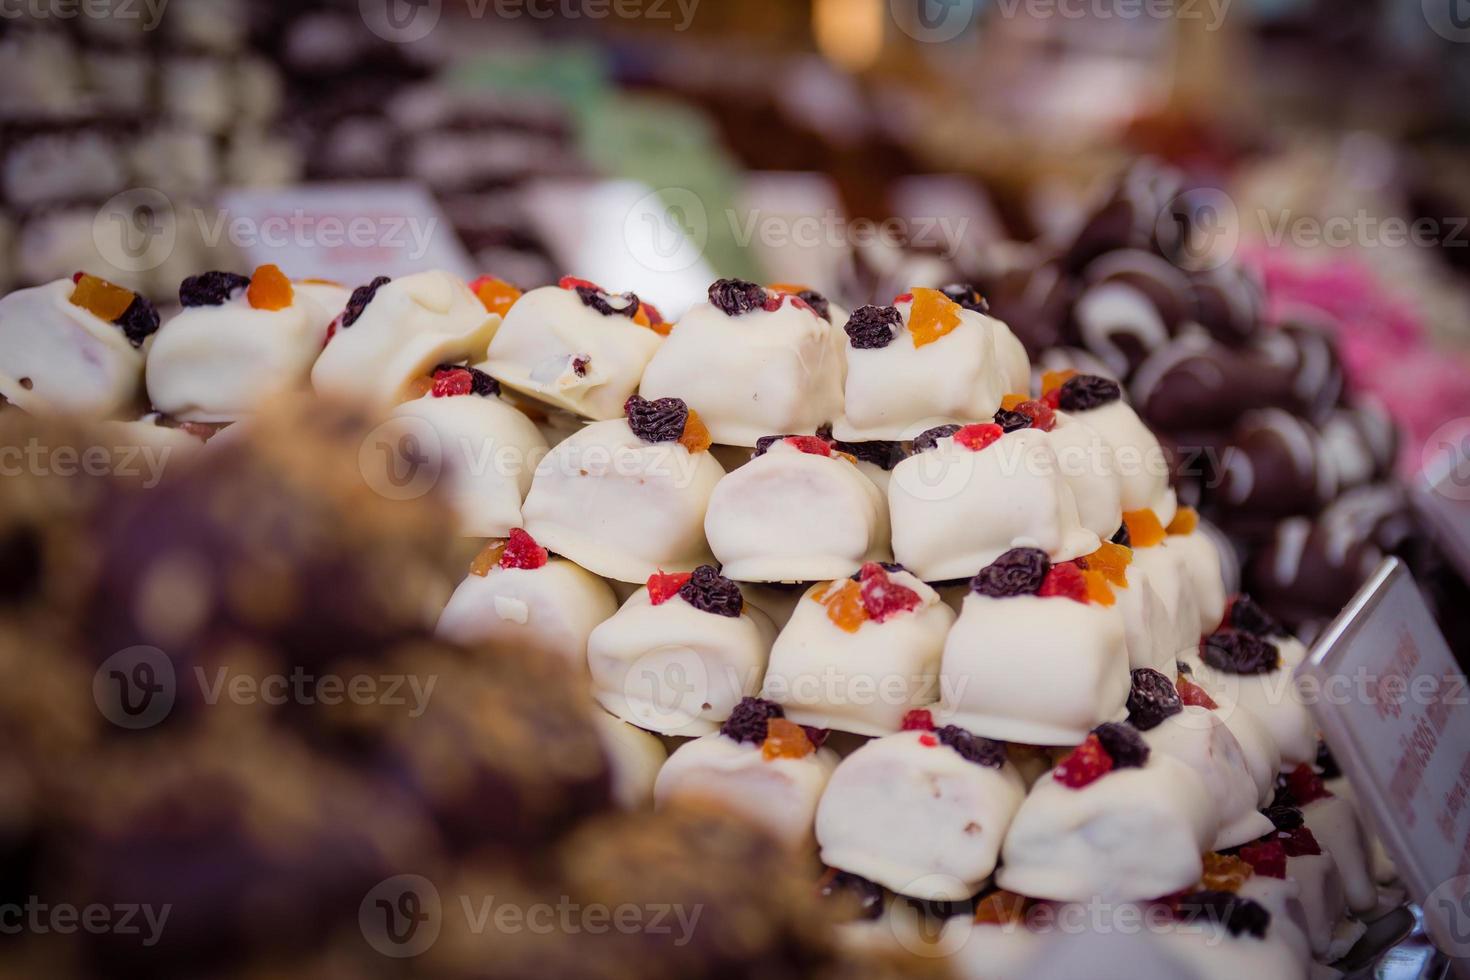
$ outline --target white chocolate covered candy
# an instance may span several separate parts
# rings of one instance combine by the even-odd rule
[[[636,726],[667,735],[702,735],[716,730],[744,697],[758,692],[776,630],[764,613],[744,603],[738,585],[719,576],[712,566],[703,566],[677,591],[665,591],[669,576],[654,576],[655,595],[645,586],[634,593],[613,616],[594,629],[588,640],[588,661],[595,699],[612,714]]]
[[[1199,635],[1206,635],[1218,629],[1224,617],[1226,602],[1226,591],[1223,576],[1223,563],[1216,537],[1219,532],[1202,526],[1184,534],[1170,534],[1166,542],[1177,557],[1185,574],[1185,580],[1191,589],[1200,620]]]
[[[1351,803],[1345,798],[1329,795],[1303,804],[1301,809],[1306,822],[1322,849],[1331,855],[1340,874],[1348,907],[1356,914],[1370,913],[1377,904],[1378,892],[1372,869],[1371,853]]]
[[[1123,717],[1131,683],[1122,620],[1116,608],[1059,596],[1020,594],[997,597],[972,591],[964,600],[960,615],[946,640],[941,666],[941,704],[937,715],[984,736],[1036,745],[1076,745],[1095,725]]]
[[[725,473],[707,450],[691,451],[679,440],[651,441],[636,433],[626,418],[592,423],[554,447],[538,467],[521,511],[526,529],[542,544],[604,577],[639,584],[658,571],[687,571],[714,560],[705,537],[705,515],[713,492]],[[668,434],[644,429],[645,434],[661,438]]]
[[[528,417],[497,396],[497,385],[484,375],[462,367],[437,372],[432,390],[395,408],[390,417],[396,424],[378,432],[381,441],[390,446],[399,445],[399,439],[415,439],[422,464],[438,472],[438,488],[455,512],[460,533],[472,537],[503,537],[522,524],[521,504],[532,483],[535,470],[549,450],[544,438]]]
[[[1060,473],[1072,490],[1080,524],[1103,540],[1109,540],[1121,525],[1123,512],[1120,481],[1112,447],[1097,431],[1082,418],[1063,412],[1056,412],[1052,429],[1046,432],[1048,442],[1057,459]]]
[[[477,564],[455,590],[438,620],[437,635],[458,644],[514,647],[565,660],[579,671],[585,670],[588,638],[594,628],[617,612],[617,601],[608,583],[565,558],[551,558],[537,567],[516,567],[515,562],[477,560]],[[522,532],[515,532],[516,538],[535,542]]]
[[[816,832],[823,863],[865,877],[903,895],[932,900],[963,900],[974,894],[994,870],[1001,842],[1025,793],[1022,781],[999,745],[952,727],[937,731],[903,731],[872,740],[845,758],[834,772],[817,810]]]
[[[256,269],[254,276],[272,279],[291,294],[286,305],[254,299],[249,278],[215,271],[186,279],[179,289],[184,309],[161,325],[147,357],[146,381],[149,398],[156,409],[185,421],[226,422],[249,416],[279,393],[304,387],[324,343],[330,317],[309,295],[293,287],[274,265]]]
[[[1223,629],[1207,638],[1199,651],[1181,657],[1181,662],[1188,666],[1190,679],[1213,697],[1219,695],[1252,712],[1270,731],[1280,751],[1283,768],[1288,769],[1315,761],[1317,742],[1316,726],[1293,677],[1293,669],[1282,661],[1275,645],[1242,630]]]
[[[842,369],[831,334],[836,328],[800,299],[739,280],[720,280],[710,287],[711,303],[698,305],[685,314],[648,363],[639,389],[644,398],[682,397],[700,414],[717,444],[753,447],[761,437],[774,434],[813,432],[836,417],[842,408]]]
[[[1157,545],[1133,548],[1130,577],[1135,571],[1146,580],[1160,601],[1160,609],[1164,614],[1164,622],[1154,621],[1153,628],[1156,635],[1159,664],[1166,667],[1171,658],[1175,660],[1196,650],[1200,639],[1198,631],[1201,617],[1197,604],[1192,580],[1184,565],[1182,552],[1174,550],[1172,537]]]
[[[668,330],[659,313],[630,294],[611,294],[588,282],[567,278],[559,285],[532,289],[514,301],[489,346],[485,361],[478,367],[506,385],[549,404],[599,421],[622,417],[624,401],[637,390],[646,366]]]
[[[1151,753],[1143,766],[1113,769],[1075,789],[1055,777],[1071,758],[1035,784],[1013,820],[1002,850],[1002,865],[996,881],[1001,887],[1033,897],[1065,901],[1142,901],[1177,892],[1195,883],[1203,872],[1201,853],[1211,845],[1219,826],[1207,791],[1191,768],[1164,753]]]
[[[937,437],[929,449],[924,439],[916,443],[917,451],[894,468],[888,489],[895,559],[927,582],[968,577],[1009,549],[1022,546],[1038,548],[1058,562],[1094,552],[1100,544],[1099,536],[1081,525],[1072,488],[1060,475],[1048,434],[1034,429],[1023,429],[997,436],[999,426],[982,424]]]
[[[703,525],[706,537],[726,576],[741,581],[768,582],[830,579],[853,574],[864,562],[888,560],[888,512],[881,493],[850,459],[834,452],[824,440],[810,436],[778,439],[756,458],[724,476],[712,493]]]
[[[747,731],[749,725],[735,724],[745,714],[762,710],[746,703],[736,708],[736,713],[722,731],[712,732],[679,746],[659,771],[654,793],[657,806],[679,799],[704,799],[757,825],[793,852],[809,848],[813,840],[813,825],[818,802],[839,759],[830,749],[814,747],[799,726],[787,721],[783,737],[794,744],[786,748],[771,743],[769,734]],[[766,728],[778,727],[779,714],[766,721]]]
[[[664,743],[656,736],[621,720],[603,711],[594,711],[594,722],[608,758],[612,777],[612,795],[615,802],[624,810],[637,810],[652,804],[658,775],[669,755]]]
[[[904,570],[888,571],[874,564],[863,567],[860,582],[847,579],[815,584],[799,602],[791,618],[776,638],[761,695],[783,706],[787,717],[802,724],[866,735],[880,735],[898,731],[908,710],[928,706],[938,699],[939,666],[945,638],[956,617],[935,591]]]
[[[124,413],[137,397],[143,377],[145,330],[156,327],[159,319],[145,299],[89,275],[80,282],[62,278],[42,286],[19,290],[0,298],[0,396],[31,414],[59,414],[101,419]],[[96,307],[114,318],[105,320],[87,308],[72,301],[74,296],[88,303],[88,293],[98,298]],[[118,321],[135,317],[138,325],[132,328],[136,345]]]
[[[1157,439],[1122,397],[1118,383],[1093,375],[1076,375],[1062,382],[1056,396],[1061,410],[1081,418],[1111,446],[1120,486],[1122,510],[1127,511],[1152,510],[1166,527],[1172,521],[1177,505],[1177,498],[1169,483],[1170,472],[1168,461]]]
[[[1258,809],[1258,792],[1238,741],[1217,713],[1203,707],[1187,705],[1144,733],[1144,739],[1154,753],[1172,756],[1190,767],[1203,782],[1220,825],[1211,847],[1217,849],[1234,847],[1256,839],[1272,831],[1274,826]]]
[[[382,276],[354,291],[348,305],[329,330],[329,340],[312,370],[312,385],[321,394],[387,408],[399,402],[406,386],[438,365],[480,360],[500,321],[462,281],[446,271],[428,271],[390,280]]]
[[[1029,378],[1029,363],[1022,348],[1018,372],[1012,342],[1016,341],[1005,324],[976,310],[965,308],[936,289],[915,288],[888,307],[867,306],[856,310],[845,326],[845,413],[834,421],[834,434],[841,440],[858,441],[908,439],[937,424],[990,421],[1008,391],[1016,378]]]

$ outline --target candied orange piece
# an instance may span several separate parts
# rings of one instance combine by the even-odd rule
[[[790,758],[797,759],[802,758],[814,751],[814,746],[801,726],[785,718],[771,718],[767,724],[767,735],[762,745],[762,755],[764,759]]]
[[[292,304],[294,293],[292,284],[279,267],[273,264],[265,264],[256,268],[252,274],[250,284],[247,290],[247,300],[252,308],[274,311],[284,309]]]
[[[1127,587],[1126,572],[1132,558],[1131,548],[1111,542],[1104,542],[1098,550],[1078,560],[1081,565],[1091,571],[1099,572],[1109,584],[1120,587]]]
[[[1154,512],[1149,509],[1129,511],[1122,515],[1128,531],[1131,544],[1134,548],[1154,546],[1162,542],[1166,536],[1165,529]]]
[[[122,316],[135,300],[135,293],[91,274],[83,274],[77,281],[69,299],[72,304],[85,309],[104,321],[113,322]]]
[[[706,451],[712,443],[710,432],[695,410],[689,409],[683,431],[678,441],[691,453]]]
[[[1194,532],[1198,525],[1199,521],[1198,513],[1193,507],[1179,507],[1175,516],[1166,529],[1168,535],[1186,535]]]
[[[913,296],[908,327],[916,348],[935,342],[958,327],[961,322],[960,313],[961,307],[938,290],[925,288],[916,288],[912,290]]]
[[[470,572],[481,577],[485,577],[491,569],[497,567],[506,548],[507,541],[503,539],[496,539],[490,541],[473,559],[470,566]]]
[[[1201,888],[1205,890],[1236,892],[1253,874],[1253,867],[1241,858],[1214,852],[1203,854],[1204,871],[1201,880]]]
[[[1001,408],[1007,411],[1013,411],[1019,405],[1027,401],[1031,400],[1027,394],[1008,393],[1003,396]]]
[[[1044,372],[1042,378],[1042,395],[1046,395],[1059,388],[1068,380],[1079,373],[1074,369],[1064,369],[1066,370]]]
[[[1083,572],[1083,577],[1087,592],[1087,598],[1089,602],[1105,606],[1111,606],[1115,604],[1116,599],[1106,577],[1103,572],[1089,569]]]
[[[805,284],[777,283],[766,287],[774,292],[785,293],[796,295],[811,288]]]
[[[823,600],[827,606],[827,617],[841,629],[850,633],[856,633],[868,618],[861,594],[861,587],[858,582],[847,580],[842,586]]]
[[[298,281],[304,284],[326,285],[340,288],[344,288],[342,283],[330,279],[315,277],[308,277]]]
[[[523,293],[509,282],[490,276],[480,276],[471,283],[471,287],[488,312],[503,316]]]
[[[974,918],[975,923],[985,925],[1018,925],[1023,923],[1031,900],[1017,893],[1004,890],[997,890],[979,900],[976,904]]]

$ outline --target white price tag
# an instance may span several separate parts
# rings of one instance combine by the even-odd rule
[[[1430,611],[1405,565],[1390,557],[1318,641],[1296,676],[1317,689],[1310,705],[1327,742],[1416,901],[1422,904],[1427,930],[1441,950],[1455,959],[1457,974],[1470,977],[1470,689]]]

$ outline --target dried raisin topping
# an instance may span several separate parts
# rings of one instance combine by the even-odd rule
[[[1201,891],[1183,896],[1175,903],[1175,915],[1181,921],[1189,923],[1211,923],[1223,926],[1234,937],[1247,932],[1259,939],[1264,939],[1271,920],[1270,913],[1257,902],[1225,891]]]
[[[436,378],[442,372],[459,369],[469,371],[472,383],[471,394],[484,397],[497,396],[501,394],[501,388],[498,381],[477,368],[445,363],[436,366],[432,373]]]
[[[700,565],[679,590],[679,595],[692,606],[700,611],[733,618],[740,616],[743,609],[743,595],[735,581],[722,577],[713,565]]]
[[[1239,594],[1232,599],[1225,619],[1232,628],[1260,637],[1287,636],[1288,632],[1278,621],[1247,594]]]
[[[738,316],[757,310],[766,309],[767,292],[763,286],[746,280],[726,278],[718,280],[709,287],[708,296],[711,304],[729,316]]]
[[[750,742],[758,745],[764,742],[768,734],[768,724],[771,718],[784,718],[784,709],[775,702],[747,695],[738,703],[720,729],[721,734],[738,742]]]
[[[1112,760],[1114,769],[1131,768],[1140,768],[1148,761],[1150,749],[1137,729],[1128,723],[1108,722],[1093,729],[1092,734],[1096,737]]]
[[[913,449],[915,453],[935,449],[940,439],[953,437],[962,427],[952,423],[933,427],[922,432],[913,439]]]
[[[126,310],[114,323],[121,328],[125,336],[133,347],[140,348],[147,338],[158,330],[160,323],[160,317],[151,302],[141,295],[136,295]]]
[[[1173,681],[1162,673],[1151,668],[1142,668],[1131,671],[1131,689],[1127,700],[1128,720],[1135,728],[1144,731],[1151,730],[1164,722],[1167,718],[1182,712],[1184,707]]]
[[[390,277],[384,276],[378,276],[369,283],[354,289],[342,314],[338,319],[338,328],[343,329],[350,328],[360,317],[379,289],[391,281]]]
[[[893,306],[881,307],[866,304],[854,311],[844,328],[852,347],[856,349],[880,349],[889,345],[902,327],[902,318],[898,310]]]
[[[183,307],[212,306],[222,305],[232,299],[235,294],[249,286],[250,281],[249,277],[229,272],[215,270],[184,278],[179,288],[179,301]]]
[[[1076,412],[1094,409],[1121,399],[1122,395],[1121,388],[1117,382],[1097,375],[1077,375],[1065,381],[1059,389],[1058,405],[1063,411]]]
[[[996,598],[1002,598],[1025,595],[1036,595],[1052,566],[1046,552],[1032,548],[1014,548],[1004,553],[983,569],[971,580],[970,590],[981,595]]]
[[[1266,674],[1275,671],[1279,665],[1279,652],[1271,643],[1256,636],[1239,630],[1223,629],[1205,638],[1201,641],[1201,657],[1207,665],[1221,671],[1234,674]]]
[[[973,285],[956,283],[944,286],[940,290],[945,296],[965,309],[984,314],[989,312],[989,303]]]
[[[941,743],[952,748],[966,761],[989,768],[1002,768],[1007,760],[1004,745],[997,741],[976,735],[958,726],[949,725],[938,729],[936,735]]]
[[[678,441],[683,435],[689,414],[688,405],[681,399],[670,397],[649,401],[634,393],[626,400],[624,407],[629,425],[635,435],[646,442],[655,443]]]

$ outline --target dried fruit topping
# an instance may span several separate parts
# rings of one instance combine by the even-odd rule
[[[221,305],[232,299],[235,293],[250,286],[250,279],[246,276],[224,271],[210,271],[185,278],[179,286],[179,301],[183,307],[213,306]]]
[[[1007,411],[1013,411],[1021,404],[1032,399],[1027,394],[1012,393],[1008,393],[1002,396],[1001,409]]]
[[[678,440],[690,454],[707,450],[712,444],[711,434],[696,411],[690,409],[687,415],[684,428]]]
[[[69,298],[71,303],[86,310],[105,322],[114,323],[125,314],[136,298],[136,293],[90,274],[79,274]]]
[[[961,426],[953,424],[946,424],[933,427],[922,432],[913,439],[913,449],[915,453],[935,449],[940,439],[951,438],[960,430]]]
[[[1108,583],[1120,587],[1127,587],[1127,571],[1132,559],[1132,550],[1124,546],[1108,542],[1102,544],[1097,551],[1077,560],[1079,565],[1091,571],[1100,572]]]
[[[1283,636],[1289,635],[1288,631],[1269,613],[1247,594],[1239,594],[1231,600],[1225,618],[1226,623],[1234,629],[1260,637]]]
[[[776,434],[759,437],[756,441],[756,445],[752,454],[752,458],[758,457],[768,452],[771,446],[786,439],[791,437],[791,434]]]
[[[822,294],[811,289],[802,289],[796,295],[810,307],[815,314],[831,323],[830,301]]]
[[[480,300],[489,313],[504,316],[515,302],[523,295],[521,290],[501,279],[486,274],[478,277],[469,284],[471,289]]]
[[[1019,894],[1003,890],[997,890],[978,900],[975,907],[974,922],[979,925],[1012,926],[1024,924],[1032,900]]]
[[[1113,769],[1113,762],[1096,734],[1089,734],[1083,743],[1062,759],[1053,772],[1053,778],[1069,788],[1080,789],[1090,784]]]
[[[786,437],[783,442],[803,453],[820,456],[829,457],[833,455],[831,445],[823,439],[817,436],[798,435]]]
[[[760,284],[740,279],[719,279],[709,287],[708,296],[711,304],[729,316],[738,316],[757,310],[766,309],[767,291]]]
[[[661,336],[667,336],[672,332],[673,324],[668,322],[654,305],[645,301],[641,303],[633,318],[634,322],[650,329]]]
[[[912,291],[913,299],[909,314],[908,327],[915,348],[923,347],[944,337],[961,325],[961,307],[939,290],[915,287]]]
[[[1259,939],[1264,939],[1271,920],[1270,914],[1263,906],[1251,899],[1245,899],[1226,891],[1201,891],[1181,896],[1175,904],[1175,916],[1182,922],[1203,924],[1208,923],[1223,926],[1233,937],[1248,933]]]
[[[728,718],[721,727],[721,734],[738,742],[764,743],[768,735],[769,720],[784,718],[784,709],[775,702],[747,695],[736,705]]]
[[[923,731],[933,731],[935,727],[931,711],[927,709],[912,709],[906,713],[902,720],[901,730],[906,731],[914,730]]]
[[[601,291],[601,287],[589,280],[571,276],[563,276],[558,281],[558,287],[564,290],[575,291],[578,287],[591,289],[595,291]]]
[[[1006,433],[1022,430],[1030,427],[1032,423],[1031,417],[1022,413],[1001,408],[994,413],[993,421]]]
[[[862,597],[862,588],[859,583],[846,579],[840,587],[824,594],[820,601],[826,606],[828,619],[845,632],[856,633],[867,620],[868,616]]]
[[[865,305],[854,311],[844,328],[853,349],[882,349],[889,345],[902,327],[902,318],[898,310],[891,306],[884,307]]]
[[[133,347],[141,347],[146,338],[158,330],[160,323],[159,315],[151,302],[141,295],[136,295],[121,317],[113,322],[122,329],[125,336]]]
[[[267,263],[257,267],[252,274],[246,294],[248,303],[252,308],[273,311],[284,309],[290,306],[294,299],[294,288],[290,280],[277,265]]]
[[[686,582],[690,579],[692,573],[665,573],[658,571],[647,580],[647,588],[652,606],[658,606],[677,595]]]
[[[593,284],[578,280],[571,287],[585,306],[604,316],[622,316],[633,320],[641,310],[641,302],[635,293],[610,293]],[[568,276],[563,282],[571,281]]]
[[[1150,749],[1137,729],[1127,723],[1107,722],[1093,729],[1092,734],[1097,737],[1104,749],[1112,760],[1114,769],[1133,768],[1140,768],[1148,761]]]
[[[1083,572],[1076,564],[1068,562],[1052,566],[1037,593],[1040,597],[1066,597],[1085,604],[1090,600],[1085,576]]]
[[[431,395],[436,398],[449,397],[472,394],[474,386],[474,379],[467,368],[456,367],[454,368],[436,370]]]
[[[949,725],[937,730],[936,734],[939,741],[953,749],[966,761],[989,768],[1002,768],[1006,761],[1005,745],[997,741],[976,735],[958,726]]]
[[[634,393],[627,399],[624,406],[629,425],[634,434],[646,442],[655,443],[679,441],[684,434],[689,415],[688,405],[681,399],[669,397],[649,401]]]
[[[890,471],[906,457],[901,443],[894,441],[875,441],[856,443],[837,441],[834,445],[835,450],[850,455],[855,459],[872,464],[886,471]]]
[[[506,540],[498,539],[489,542],[473,559],[470,566],[470,573],[482,577],[487,576],[490,570],[499,566],[502,556],[506,549]]]
[[[1122,398],[1121,386],[1115,381],[1095,375],[1079,375],[1065,381],[1059,389],[1058,407],[1067,412],[1078,412],[1098,408]]]
[[[934,734],[925,732],[919,736],[919,744],[925,747],[932,748],[938,747],[940,743]]]
[[[1000,426],[993,423],[980,423],[963,426],[953,434],[954,441],[972,452],[978,452],[1000,439],[1004,432]]]
[[[1168,718],[1182,712],[1183,704],[1174,683],[1164,674],[1151,668],[1141,668],[1131,671],[1131,688],[1127,700],[1128,722],[1136,728],[1143,731],[1152,730]]]
[[[1116,604],[1116,597],[1108,580],[1102,572],[1084,568],[1083,573],[1088,603],[1104,606],[1111,606]]]
[[[1261,811],[1271,821],[1278,831],[1287,831],[1296,829],[1304,826],[1304,816],[1298,807],[1288,804],[1274,804]]]
[[[437,380],[440,374],[448,371],[463,370],[468,372],[471,378],[471,394],[484,397],[500,396],[501,390],[499,382],[484,372],[476,368],[452,364],[439,364],[433,371],[433,377]]]
[[[380,276],[375,278],[369,283],[354,289],[343,312],[337,321],[337,325],[342,329],[350,328],[360,317],[379,289],[392,281],[388,276]]]
[[[1239,857],[1248,864],[1256,874],[1276,879],[1285,879],[1287,854],[1283,845],[1279,840],[1264,840],[1240,846]]]
[[[971,591],[984,596],[999,598],[1037,594],[1052,566],[1045,552],[1039,549],[1022,547],[1009,550],[979,572],[970,582]]]
[[[1194,508],[1186,506],[1181,506],[1177,510],[1175,515],[1165,530],[1168,535],[1187,535],[1193,533],[1198,526],[1199,520],[1198,512]]]
[[[1310,765],[1303,763],[1282,777],[1275,802],[1288,802],[1300,807],[1320,799],[1330,798],[1332,794],[1327,790],[1321,777]]]
[[[941,292],[949,299],[966,309],[984,314],[988,312],[989,308],[988,302],[973,285],[959,283],[947,285],[941,288]]]
[[[767,735],[762,744],[762,757],[768,761],[783,758],[799,759],[811,754],[815,749],[802,726],[783,718],[771,718],[767,724]]]
[[[1182,704],[1186,706],[1194,706],[1212,710],[1218,709],[1218,705],[1205,690],[1182,674],[1176,680],[1176,687]]]
[[[1232,629],[1223,629],[1201,640],[1201,657],[1206,664],[1220,671],[1236,674],[1264,674],[1274,672],[1280,665],[1279,652],[1273,644],[1252,634]]]
[[[542,547],[523,529],[516,528],[511,530],[504,552],[500,560],[500,567],[508,569],[522,569],[531,570],[538,569],[546,565],[549,559],[548,550]]]
[[[1292,857],[1321,855],[1323,851],[1313,832],[1307,826],[1300,826],[1295,828],[1278,832],[1278,837],[1287,856]]]
[[[884,904],[884,892],[883,887],[861,876],[829,867],[818,884],[818,895],[825,899],[845,900],[856,904],[856,920],[876,919],[882,916]]]
[[[571,366],[573,372],[577,377],[582,378],[588,375],[590,368],[590,356],[583,354],[572,357]]]
[[[732,618],[741,616],[744,602],[743,595],[735,582],[720,575],[713,565],[701,565],[693,571],[688,581],[683,584],[678,592],[682,598],[699,611]]]
[[[1239,857],[1215,852],[1207,852],[1203,857],[1203,871],[1200,881],[1203,890],[1237,892],[1253,874],[1252,865]]]
[[[1032,427],[1042,431],[1053,431],[1056,419],[1054,408],[1038,400],[1028,400],[1015,405],[1014,412],[1029,417]]]
[[[1156,514],[1150,509],[1124,512],[1123,519],[1131,548],[1145,548],[1157,545],[1165,540],[1166,532]]]
[[[1042,395],[1048,395],[1059,391],[1063,384],[1072,378],[1078,376],[1078,372],[1074,369],[1064,369],[1066,370],[1044,372],[1042,376]]]
[[[862,603],[869,617],[873,620],[880,623],[896,615],[919,608],[922,604],[922,599],[918,593],[902,585],[893,582],[888,573],[880,564],[870,562],[864,564],[860,571],[860,587]]]

